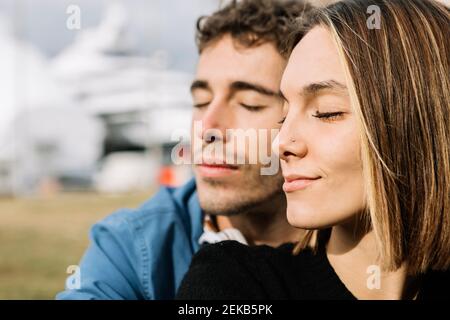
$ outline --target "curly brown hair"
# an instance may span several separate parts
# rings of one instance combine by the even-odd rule
[[[196,42],[200,53],[206,47],[226,34],[229,34],[242,45],[249,47],[257,46],[263,43],[269,42],[274,44],[280,54],[286,55],[285,48],[285,40],[287,37],[290,29],[290,25],[295,19],[298,23],[305,19],[306,15],[313,7],[304,0],[243,0],[241,1],[233,0],[223,8],[209,16],[203,16],[198,19],[197,24]]]

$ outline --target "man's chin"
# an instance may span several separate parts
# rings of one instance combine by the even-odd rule
[[[235,182],[241,180],[230,176],[224,175],[226,176],[213,176],[203,175],[198,172],[198,170],[195,170],[194,173],[197,186],[197,189],[204,189],[207,193],[209,189],[212,192],[217,192],[219,189],[224,191],[231,192],[238,187]]]
[[[225,181],[211,178],[196,177],[197,185],[197,192],[201,208],[206,214],[217,215],[231,215],[236,214],[236,204],[240,202],[239,199],[242,199],[242,193],[238,193],[239,188],[231,183],[230,182],[226,183]]]
[[[197,188],[198,193],[209,197],[213,195],[218,196],[217,192],[226,192],[219,195],[222,197],[234,192],[237,186],[233,182],[233,180],[226,180],[217,178],[207,177],[200,177],[196,175],[195,177]]]
[[[206,177],[198,174],[196,167],[194,170],[197,187],[197,192],[201,207],[205,213],[217,215],[234,215],[254,210],[262,205],[269,203],[275,198],[280,197],[284,197],[281,186],[274,178],[273,184],[265,184],[258,179],[252,177],[251,171],[243,170],[239,170],[242,175],[238,177],[225,178],[221,177]]]

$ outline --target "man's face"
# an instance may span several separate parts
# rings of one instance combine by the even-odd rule
[[[260,153],[271,156],[271,141],[276,136],[271,134],[271,129],[279,129],[282,116],[282,102],[279,96],[279,85],[286,61],[277,51],[273,44],[267,43],[251,48],[243,47],[227,35],[207,46],[201,53],[195,79],[191,88],[194,106],[192,138],[200,141],[200,147],[193,147],[194,153],[202,153],[202,163],[194,165],[198,195],[202,209],[209,214],[231,215],[244,212],[253,207],[268,203],[278,197],[284,197],[281,187],[283,182],[280,169],[271,175],[261,175],[261,168],[271,166],[266,163],[262,164]],[[230,129],[239,129],[256,139],[256,144],[247,141],[245,148],[238,148],[236,137],[230,134]],[[237,164],[236,158],[245,159],[245,164]],[[200,124],[201,130],[194,130]],[[216,152],[204,152],[212,149]]]

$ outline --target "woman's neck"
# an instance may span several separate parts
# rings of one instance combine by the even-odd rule
[[[330,238],[327,245],[327,256],[330,263],[341,280],[357,299],[412,299],[417,295],[418,289],[418,282],[416,278],[408,276],[406,263],[395,271],[391,272],[382,271],[379,258],[379,252],[376,243],[373,231],[365,232],[359,232],[353,223],[343,224],[333,227]]]

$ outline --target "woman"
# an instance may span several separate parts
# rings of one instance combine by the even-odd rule
[[[450,28],[449,9],[436,2],[423,0],[351,0],[342,1],[320,10],[313,16],[303,39],[298,43],[302,30],[292,36],[292,52],[281,83],[281,93],[286,102],[286,116],[277,140],[285,183],[283,187],[288,201],[287,216],[291,225],[310,230],[298,244],[287,244],[275,249],[267,247],[249,247],[230,241],[204,247],[195,257],[178,293],[180,299],[414,299],[449,298],[450,271],[450,123],[449,36]],[[380,28],[368,28],[366,10],[371,4],[379,7],[381,15]]]

